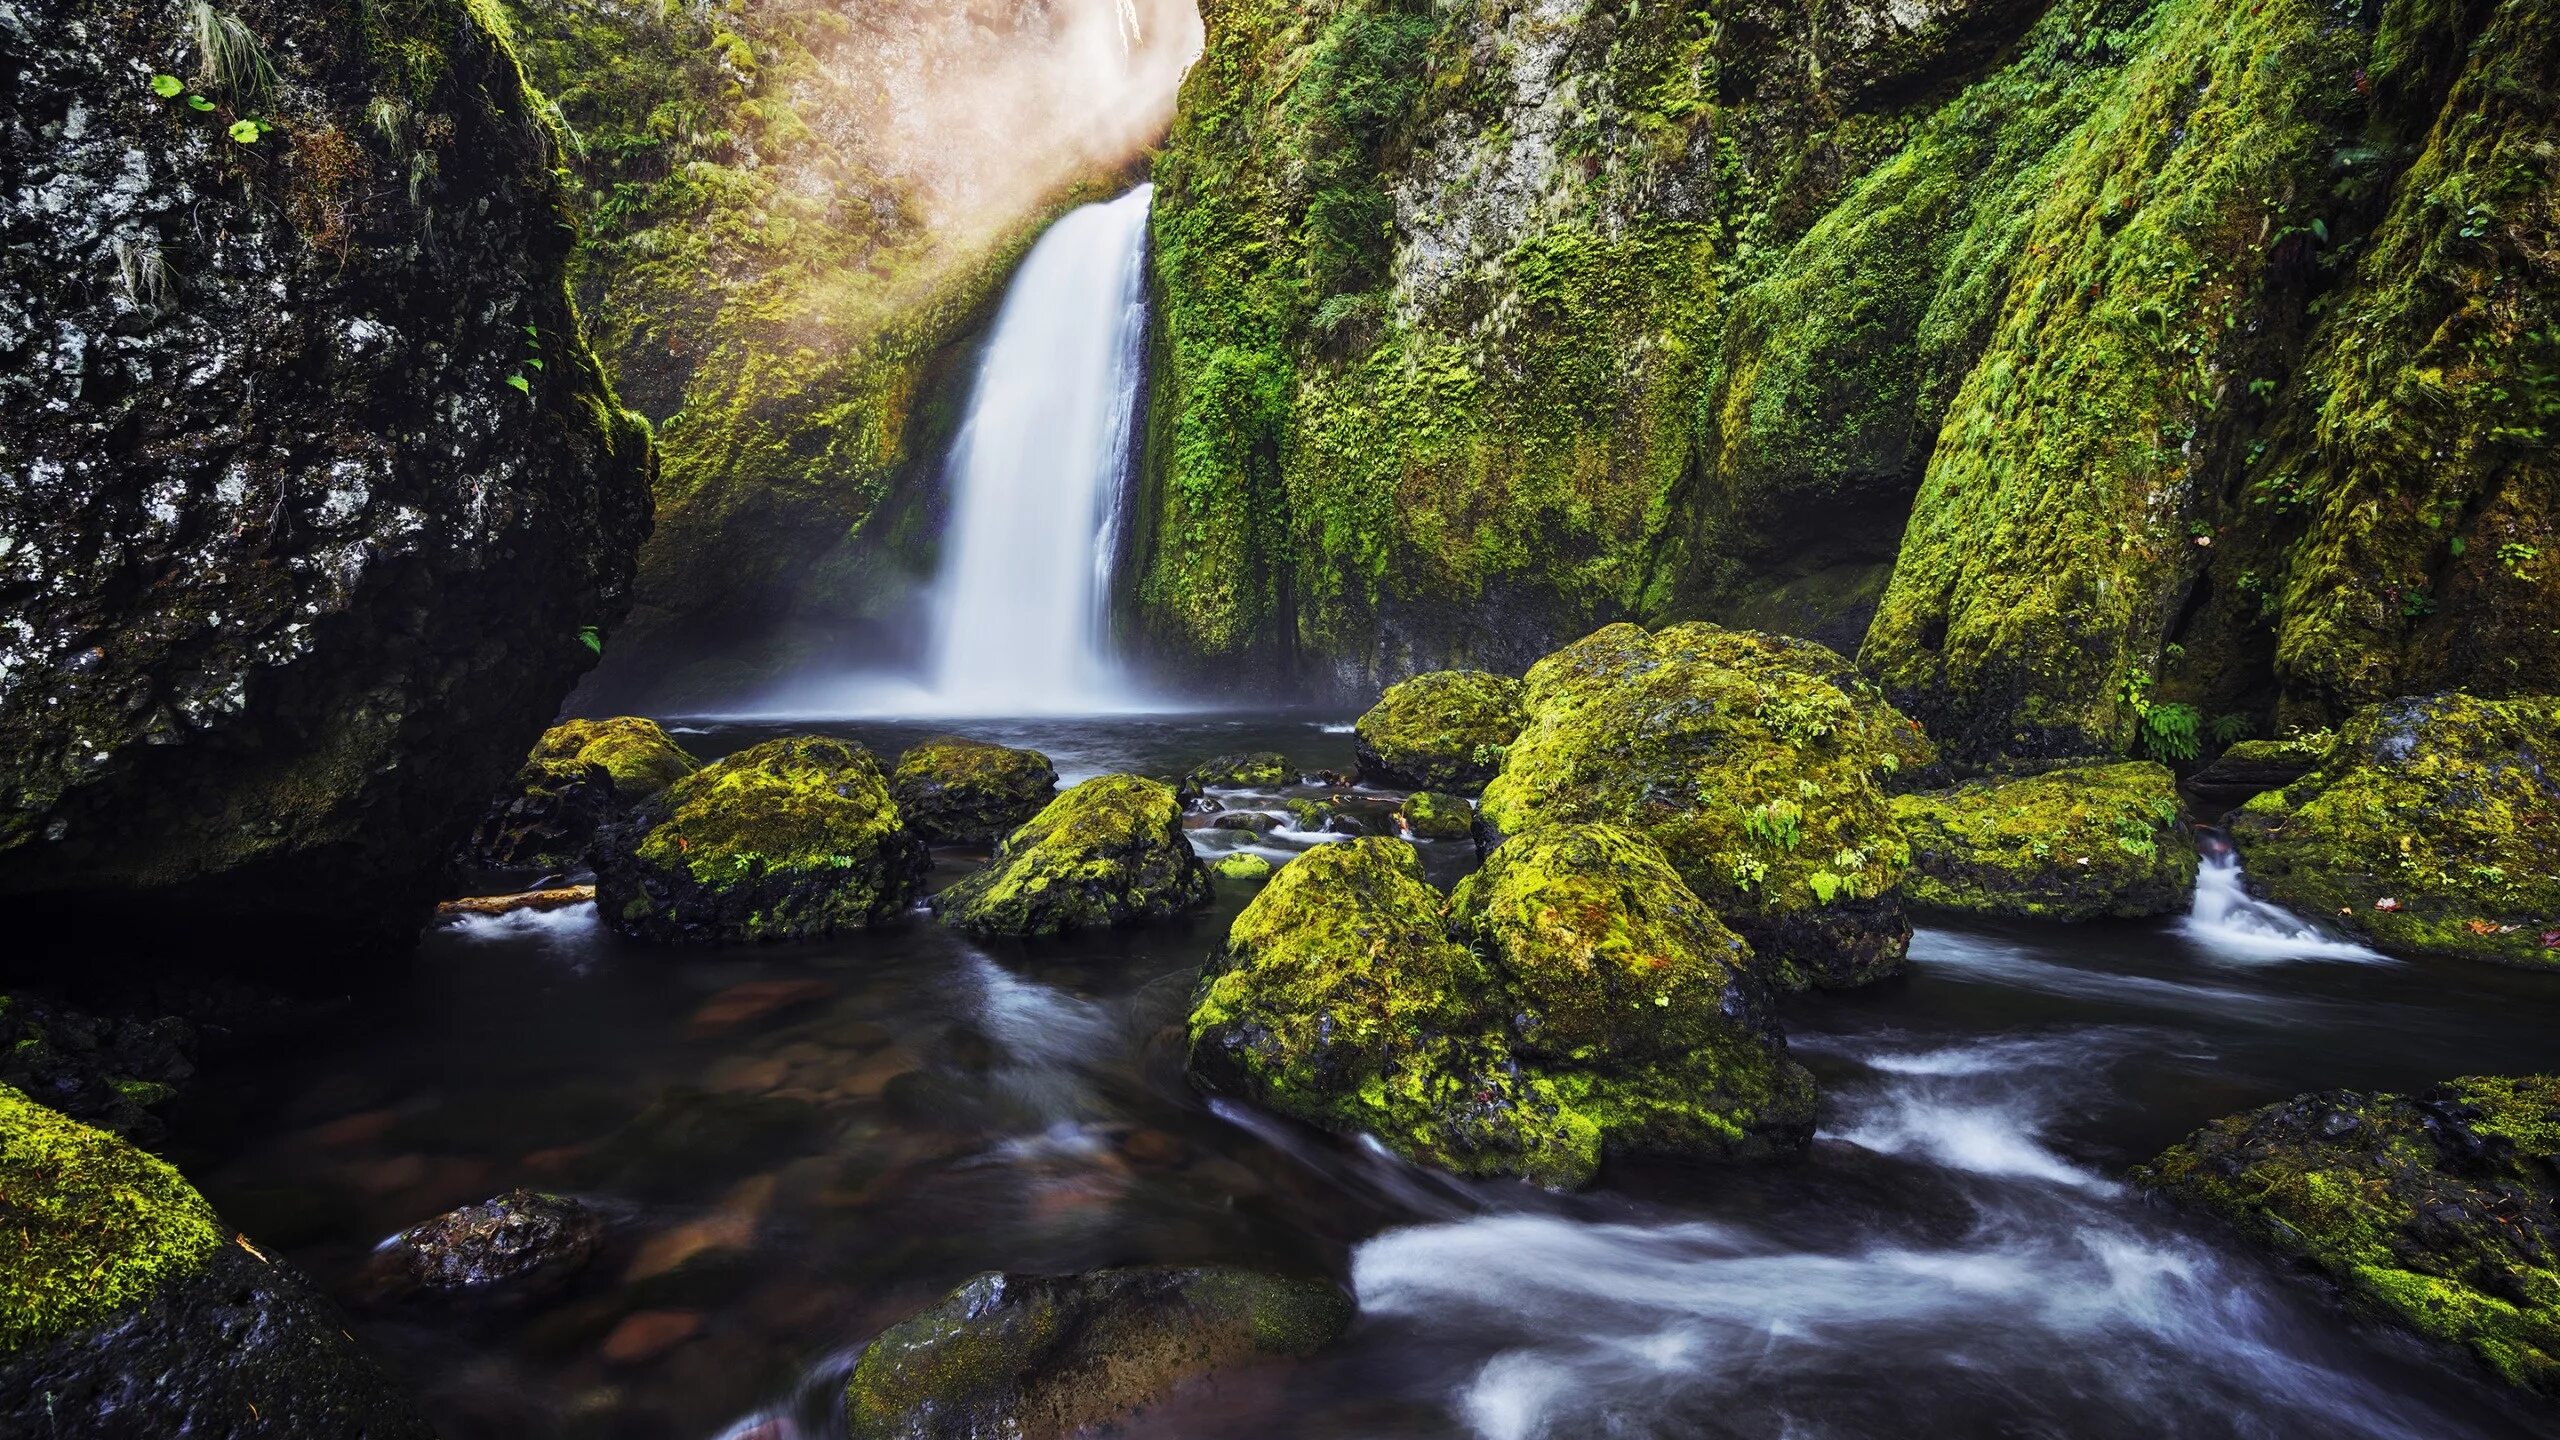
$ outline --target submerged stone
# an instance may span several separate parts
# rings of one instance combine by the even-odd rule
[[[0,1222],[9,1238],[0,1248],[0,1434],[138,1440],[177,1435],[232,1435],[254,1413],[256,1434],[290,1440],[333,1440],[358,1434],[388,1440],[432,1440],[413,1399],[347,1338],[344,1319],[310,1280],[231,1231],[175,1169],[105,1133],[70,1120],[0,1086]]]
[[[1056,1278],[986,1273],[966,1283],[939,1304],[885,1331],[864,1348],[845,1387],[845,1414],[852,1440],[969,1440],[995,1436],[1063,1440],[1123,1420],[1193,1379],[1248,1363],[1310,1356],[1343,1333],[1355,1313],[1351,1300],[1329,1281],[1213,1266],[1131,1268]]]
[[[1858,986],[1900,970],[1910,935],[1898,889],[1909,853],[1884,787],[1926,747],[1909,722],[1855,677],[1841,658],[1810,642],[1691,623],[1649,634],[1631,623],[1610,626],[1541,660],[1528,674],[1523,695],[1530,716],[1479,806],[1492,837],[1574,822],[1620,824],[1654,840],[1693,892],[1753,945],[1772,976],[1788,986]]]
[[[1408,797],[1398,811],[1415,839],[1454,840],[1469,838],[1474,830],[1475,808],[1463,797],[1439,792],[1421,791]]]
[[[946,735],[910,747],[900,757],[891,788],[910,827],[933,844],[982,844],[997,841],[1036,815],[1054,796],[1058,777],[1050,759],[1036,750],[1018,749]]]
[[[1230,753],[1216,757],[1194,768],[1186,778],[1189,785],[1201,788],[1242,788],[1265,789],[1288,783],[1296,774],[1287,757],[1277,752]]]
[[[2133,1174],[2137,1183],[2225,1218],[2253,1241],[2327,1276],[2357,1307],[2468,1350],[2503,1379],[2547,1398],[2560,1399],[2560,1077],[2466,1077],[2414,1096],[2335,1091],[2302,1096],[2210,1124]]]
[[[2181,819],[2175,776],[2150,761],[2065,768],[2029,777],[1973,781],[1952,789],[1897,796],[1892,808],[1910,843],[1911,864],[1902,884],[1913,904],[1957,912],[2080,921],[2110,916],[2128,918],[2175,913],[2191,903],[2199,857],[2194,838]]]
[[[2560,697],[2522,697],[2496,702],[2452,693],[2398,700],[2359,712],[2340,727],[2336,744],[2313,772],[2280,790],[2261,795],[2229,816],[2229,828],[2252,883],[2276,901],[2396,953],[2444,955],[2533,967],[2560,966]]]
[[[480,1289],[505,1284],[555,1285],[568,1279],[591,1260],[602,1233],[603,1222],[596,1212],[576,1199],[520,1189],[453,1210],[404,1231],[400,1242],[406,1274],[419,1285],[438,1290]]]
[[[941,921],[974,934],[1018,936],[1052,935],[1170,917],[1208,903],[1208,874],[1183,834],[1183,807],[1172,786],[1133,775],[1110,775],[1086,781],[1060,796],[999,844],[990,866],[950,886],[933,900]]]
[[[1503,751],[1524,725],[1520,680],[1480,671],[1439,671],[1418,676],[1392,686],[1354,725],[1360,778],[1374,784],[1472,794],[1481,790],[1501,768]]]
[[[598,910],[610,926],[638,938],[665,943],[711,943],[812,938],[880,925],[904,914],[921,885],[929,861],[923,843],[908,830],[877,763],[861,746],[825,736],[767,741],[677,781],[630,826],[608,835],[599,853]]]

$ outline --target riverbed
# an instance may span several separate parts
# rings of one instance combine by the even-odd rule
[[[1792,997],[1783,1012],[1793,1048],[1823,1082],[1821,1137],[1802,1162],[1750,1169],[1614,1168],[1584,1195],[1449,1181],[1363,1145],[1193,1093],[1182,1075],[1181,1024],[1197,969],[1254,887],[1221,880],[1214,908],[1176,924],[1038,945],[974,943],[929,923],[827,943],[705,952],[648,950],[610,936],[590,907],[439,925],[399,989],[358,1003],[319,1038],[231,1066],[256,1118],[196,1171],[230,1220],[307,1268],[346,1303],[360,1339],[419,1387],[445,1437],[833,1438],[833,1396],[862,1341],[978,1272],[1213,1260],[1324,1270],[1354,1289],[1361,1315],[1349,1339],[1313,1363],[1236,1375],[1141,1418],[1126,1434],[1171,1437],[2077,1437],[2475,1437],[2560,1435],[2560,1424],[2481,1381],[2466,1361],[2350,1317],[2319,1288],[2125,1187],[2124,1171],[2209,1119],[2311,1089],[2407,1089],[2460,1074],[2548,1069],[2560,1023],[2560,977],[2390,960],[2330,941],[2276,938],[2239,915],[2080,927],[1924,925],[1906,977],[1854,993]],[[1341,716],[1280,714],[917,725],[670,722],[706,758],[782,733],[846,733],[883,754],[942,729],[1045,750],[1068,782],[1117,769],[1172,776],[1221,751],[1279,749],[1308,771],[1352,767]],[[610,1218],[605,1250],[567,1291],[528,1303],[453,1305],[390,1292],[372,1254],[404,1225],[521,1184],[581,1196]],[[1204,855],[1249,845],[1277,862],[1327,837],[1290,830],[1197,836]],[[1420,842],[1432,878],[1447,885],[1475,862],[1468,842]],[[1302,786],[1225,798],[1246,807],[1331,792]],[[976,862],[941,854],[937,884]]]

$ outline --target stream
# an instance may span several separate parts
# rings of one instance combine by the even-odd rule
[[[2409,1088],[2458,1074],[2543,1068],[2560,1021],[2560,977],[2385,960],[2249,905],[2233,874],[2209,869],[2198,915],[2143,925],[1924,927],[1906,979],[1785,1004],[1790,1042],[1824,1084],[1821,1138],[1802,1162],[1750,1169],[1612,1168],[1588,1194],[1449,1181],[1352,1142],[1192,1092],[1181,1071],[1181,1024],[1199,964],[1252,889],[1221,881],[1216,907],[1180,923],[1046,944],[976,944],[927,922],[835,942],[712,952],[654,951],[617,941],[586,908],[440,926],[401,990],[361,1003],[320,1039],[241,1063],[251,1122],[194,1173],[226,1217],[310,1270],[346,1304],[362,1341],[419,1387],[445,1437],[835,1437],[834,1397],[861,1342],[978,1272],[1213,1260],[1323,1269],[1356,1290],[1361,1315],[1349,1339],[1311,1364],[1238,1373],[1143,1416],[1125,1434],[1212,1437],[2222,1437],[2560,1436],[2560,1426],[2400,1333],[2356,1322],[2318,1290],[2120,1184],[2124,1171],[2207,1120],[2311,1088]],[[580,1195],[610,1217],[606,1246],[566,1292],[531,1304],[459,1305],[386,1295],[368,1263],[377,1244],[418,1219],[522,1184]],[[1276,748],[1306,768],[1350,768],[1351,736],[1334,715],[1040,719],[964,726],[974,736],[1046,750],[1067,782],[1115,769],[1174,775],[1217,752]],[[850,734],[889,758],[928,726],[691,722],[678,736],[706,759],[797,728]],[[1475,863],[1467,842],[1424,843],[1426,869],[1445,886]],[[1247,841],[1277,859],[1322,839],[1198,833],[1204,855]],[[935,882],[964,874],[977,857],[947,853]]]

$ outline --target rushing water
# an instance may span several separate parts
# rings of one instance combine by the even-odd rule
[[[2314,1286],[2126,1187],[2124,1171],[2210,1118],[2317,1087],[2406,1088],[2456,1074],[2548,1067],[2560,978],[2348,955],[2294,918],[2239,909],[2210,869],[2197,916],[2154,924],[1924,928],[1907,979],[1786,1003],[1791,1041],[1825,1087],[1820,1139],[1802,1162],[1752,1168],[1617,1167],[1581,1196],[1453,1181],[1242,1105],[1203,1102],[1182,1079],[1179,1024],[1201,959],[1251,890],[1221,881],[1216,909],[1182,923],[1040,945],[975,944],[928,924],[825,944],[718,952],[649,951],[615,941],[586,909],[439,929],[406,992],[356,1008],[329,1040],[215,1081],[240,1118],[186,1159],[235,1223],[301,1262],[346,1300],[361,1336],[423,1388],[445,1437],[831,1438],[830,1400],[861,1341],[977,1271],[1218,1260],[1326,1269],[1356,1291],[1362,1316],[1348,1340],[1312,1364],[1237,1376],[1141,1418],[1133,1436],[1562,1440],[1566,1437],[2407,1437],[2422,1440],[2560,1433],[2452,1359],[2345,1315]],[[381,1296],[366,1274],[376,1241],[435,1210],[523,1183],[569,1190],[612,1217],[606,1250],[567,1293],[538,1303],[451,1306]],[[1050,750],[1070,776],[1127,768],[1164,775],[1223,750],[1281,748],[1307,768],[1347,766],[1349,738],[1300,716],[1018,721],[973,729]],[[1204,852],[1247,844],[1284,858],[1320,836],[1198,834]],[[1424,845],[1425,869],[1446,886],[1474,862],[1462,843]],[[790,1005],[740,1019],[741,985],[794,983]],[[839,727],[890,754],[926,726]],[[715,755],[772,732],[726,727],[685,737]]]

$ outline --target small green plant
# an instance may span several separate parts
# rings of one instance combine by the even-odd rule
[[[189,29],[199,57],[198,87],[218,90],[243,110],[272,99],[281,82],[261,43],[241,20],[203,0],[198,0],[189,9]]]
[[[1828,871],[1817,871],[1807,877],[1807,884],[1814,894],[1818,905],[1828,906],[1845,890],[1851,888],[1852,882]]]
[[[2228,712],[2214,717],[2206,731],[2217,747],[2224,748],[2255,736],[2257,728],[2254,718],[2242,712]]]
[[[1789,800],[1773,800],[1743,812],[1743,825],[1746,835],[1758,843],[1791,852],[1801,843],[1803,811],[1801,805]]]
[[[151,88],[156,95],[164,99],[175,99],[185,90],[184,83],[177,77],[166,73],[153,75],[150,82]]]
[[[2500,544],[2496,554],[2497,561],[2510,575],[2522,580],[2531,581],[2537,578],[2525,568],[2541,559],[2541,551],[2536,546],[2515,542]]]
[[[1729,878],[1738,890],[1748,892],[1765,882],[1769,868],[1767,862],[1755,857],[1743,856],[1734,858],[1729,864]]]
[[[2200,751],[2199,738],[2200,714],[2193,706],[2181,703],[2150,706],[2141,716],[2141,737],[2144,748],[2155,757],[2180,761],[2194,760]]]
[[[2404,596],[2401,607],[2402,617],[2412,619],[2423,618],[2434,613],[2437,607],[2433,598],[2422,590],[2412,589]]]
[[[601,655],[603,648],[603,639],[599,628],[595,626],[584,626],[578,632],[578,640],[593,653]]]
[[[228,128],[229,139],[242,144],[253,144],[263,137],[268,127],[262,121],[252,118],[242,118],[233,122]]]

